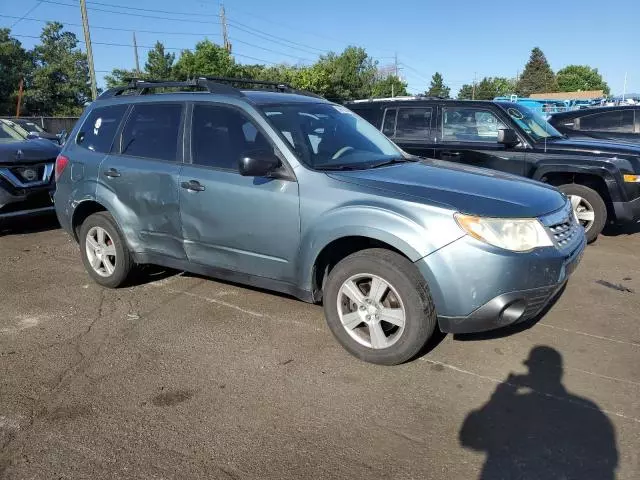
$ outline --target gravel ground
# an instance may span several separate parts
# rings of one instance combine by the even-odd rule
[[[148,269],[135,287],[108,291],[92,283],[82,266],[76,244],[46,219],[27,230],[16,225],[0,232],[0,479],[196,478],[273,479],[325,478],[474,479],[521,478],[640,479],[640,233],[628,231],[606,236],[588,248],[584,260],[557,303],[536,324],[486,335],[440,338],[423,357],[399,367],[381,367],[360,362],[343,351],[325,327],[321,308],[285,297],[186,274]]]

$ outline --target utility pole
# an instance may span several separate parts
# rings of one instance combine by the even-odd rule
[[[627,81],[627,72],[625,72],[624,82],[622,98],[622,102],[626,101],[625,100],[626,93]]]
[[[228,28],[227,24],[225,10],[224,5],[221,1],[220,8],[220,17],[222,29],[223,42],[224,48],[230,55],[232,51],[232,46],[229,40],[228,33]]]
[[[17,103],[16,112],[17,119],[20,115],[21,104],[23,93],[24,80],[21,78],[19,82],[19,86]]]
[[[140,75],[140,70],[139,61],[138,50],[135,31],[134,33],[133,31],[133,45],[134,49],[135,65],[136,73],[139,77]]]
[[[85,0],[80,0],[80,4],[83,27],[85,42],[87,53],[91,87],[92,98],[94,101],[97,97],[97,89],[95,72],[93,58],[92,47],[89,28],[88,17],[87,13]]]
[[[472,100],[475,100],[476,80],[477,82],[477,72],[474,72],[474,78],[472,90]]]

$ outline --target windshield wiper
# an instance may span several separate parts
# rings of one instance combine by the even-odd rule
[[[411,163],[419,161],[418,159],[413,159],[401,157],[397,158],[395,158],[377,163],[369,167],[368,168],[372,169],[395,164],[411,162]]]
[[[340,171],[355,170],[359,170],[363,168],[361,165],[354,165],[340,164],[338,165],[324,165],[314,166],[313,169],[321,171]]]

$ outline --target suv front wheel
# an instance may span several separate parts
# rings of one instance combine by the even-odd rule
[[[436,312],[425,280],[410,261],[397,253],[383,249],[367,249],[350,255],[338,263],[330,273],[325,286],[323,298],[326,321],[333,334],[346,350],[364,361],[386,365],[400,364],[409,360],[419,353],[434,332],[436,321]]]
[[[96,283],[111,288],[117,288],[125,282],[133,266],[133,262],[129,251],[112,216],[106,212],[99,212],[89,216],[82,224],[79,236],[82,259],[86,269]]]
[[[570,200],[574,211],[580,224],[585,228],[585,232],[588,244],[594,242],[605,227],[607,218],[607,209],[604,201],[598,192],[586,186],[578,184],[565,184],[558,187]]]

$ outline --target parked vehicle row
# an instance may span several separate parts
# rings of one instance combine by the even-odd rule
[[[586,244],[585,234],[572,210],[571,202],[554,187],[508,174],[437,160],[422,159],[404,152],[377,129],[345,107],[280,85],[256,82],[261,90],[238,90],[226,82],[202,79],[191,82],[137,82],[107,91],[83,113],[56,162],[55,210],[62,227],[79,242],[82,259],[89,274],[101,285],[113,288],[124,284],[134,265],[152,263],[292,294],[307,302],[323,302],[327,324],[339,342],[353,355],[373,363],[398,364],[416,356],[437,328],[447,332],[480,332],[534,318],[560,290],[579,263]],[[477,127],[469,129],[464,108],[442,111],[433,105],[430,110],[388,113],[383,130],[395,138],[404,124],[418,141],[427,128],[436,133],[432,118],[443,118],[445,135],[467,141],[472,135],[486,143],[498,132],[503,147],[525,133],[497,128],[502,117],[489,108],[471,109]],[[158,94],[155,89],[184,87],[192,91]]]
[[[586,231],[588,241],[594,241],[608,222],[625,223],[640,220],[640,146],[595,139],[566,137],[536,113],[517,103],[507,102],[441,100],[417,97],[413,99],[384,99],[349,102],[348,107],[365,118],[406,151],[415,155],[496,170],[537,180],[555,186],[570,198],[576,215]],[[585,113],[589,111],[578,111],[574,114]]]
[[[562,133],[571,136],[584,137],[636,144],[640,146],[640,105],[635,106],[621,106],[594,108],[560,113],[551,116],[549,122]]]

